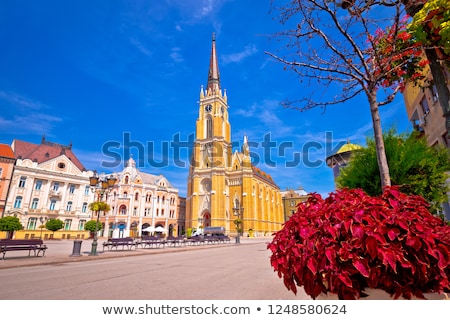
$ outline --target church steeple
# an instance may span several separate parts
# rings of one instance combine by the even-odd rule
[[[218,65],[216,50],[215,32],[212,35],[212,47],[211,52],[209,69],[208,76],[207,89],[209,92],[210,88],[212,92],[217,91],[217,93],[220,89],[220,75]]]

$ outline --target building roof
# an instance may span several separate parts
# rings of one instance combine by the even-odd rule
[[[6,158],[15,159],[14,153],[12,149],[9,145],[5,144],[0,144],[0,157]]]
[[[254,166],[252,166],[253,175],[260,179],[269,184],[279,189],[279,188],[274,181],[271,176],[260,169]]]
[[[40,164],[60,156],[65,155],[79,170],[83,171],[87,170],[85,168],[75,155],[72,150],[72,145],[66,146],[59,144],[46,141],[44,136],[40,144],[36,144],[24,141],[18,140],[14,140],[12,144],[12,148],[15,156],[18,159],[29,159]]]
[[[357,150],[362,149],[362,146],[355,144],[353,144],[348,141],[347,142],[347,143],[342,146],[337,152],[336,154],[344,153],[345,152]]]
[[[217,57],[216,50],[216,46],[215,35],[213,32],[212,39],[212,45],[210,59],[210,64],[208,74],[207,90],[211,89],[212,92],[220,90],[220,76]]]

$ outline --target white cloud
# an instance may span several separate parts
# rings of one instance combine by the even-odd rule
[[[140,41],[134,38],[131,38],[130,40],[131,44],[135,47],[142,53],[147,56],[151,56],[152,55],[151,51],[146,48]]]
[[[0,101],[4,101],[3,105],[10,109],[15,110],[13,118],[0,117],[0,127],[9,133],[17,134],[32,133],[36,134],[49,133],[56,123],[62,121],[62,119],[58,117],[47,114],[49,113],[38,112],[41,110],[49,109],[49,107],[39,101],[33,100],[15,93],[0,91]]]
[[[40,102],[31,100],[25,97],[15,93],[0,91],[0,100],[5,100],[7,103],[12,104],[17,107],[25,108],[28,109],[39,110],[45,108],[46,108],[46,106]]]
[[[177,47],[173,47],[171,51],[170,56],[173,61],[179,63],[184,61],[184,59],[180,52],[181,50],[181,48]]]
[[[255,45],[247,45],[244,49],[243,51],[235,53],[224,55],[221,56],[222,63],[225,65],[231,63],[238,63],[250,56],[251,56],[259,51],[258,50]]]

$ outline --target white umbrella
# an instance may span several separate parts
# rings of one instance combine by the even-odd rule
[[[155,228],[155,231],[158,232],[167,232],[167,230],[161,226],[159,226]]]
[[[148,227],[143,229],[142,231],[149,232],[155,232],[155,227],[151,226]]]

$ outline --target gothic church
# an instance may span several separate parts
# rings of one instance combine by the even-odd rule
[[[244,235],[252,234],[258,236],[268,235],[280,229],[284,221],[283,214],[282,197],[279,188],[273,180],[271,176],[252,165],[247,137],[244,138],[241,152],[232,150],[231,129],[229,117],[226,91],[221,88],[215,37],[213,33],[207,85],[205,89],[203,85],[200,91],[199,114],[196,123],[196,132],[188,181],[186,205],[186,228],[213,227],[224,227],[227,234],[237,234],[237,228],[235,222],[239,221],[238,225]]]

